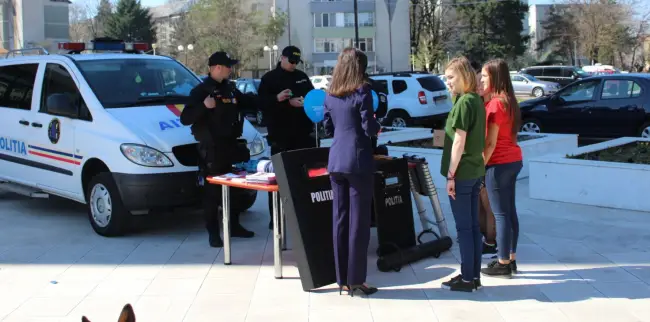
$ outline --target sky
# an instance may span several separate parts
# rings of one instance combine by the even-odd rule
[[[165,4],[166,0],[141,0],[141,3],[145,6],[156,6],[161,4]],[[550,4],[554,2],[554,0],[528,0],[529,4],[529,5],[536,4]],[[73,2],[80,1],[78,0],[73,0]]]

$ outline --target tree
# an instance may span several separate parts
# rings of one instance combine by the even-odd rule
[[[542,27],[545,31],[545,36],[537,42],[537,51],[541,56],[541,61],[546,61],[558,59],[567,62],[573,62],[574,58],[577,54],[574,50],[578,41],[578,36],[577,28],[574,22],[575,18],[571,10],[564,6],[553,5],[550,8],[547,19],[541,23]]]
[[[153,23],[151,14],[147,8],[143,8],[139,0],[118,0],[115,12],[109,16],[106,22],[106,36],[127,41],[139,41],[153,44],[156,40],[156,31]]]
[[[455,13],[452,6],[446,5],[442,5],[438,0],[411,0],[410,17],[410,23],[411,45],[415,50],[415,56],[416,64],[421,66],[428,70],[438,67],[446,58],[446,52],[450,50],[453,44],[452,39],[455,33],[454,31],[457,25],[457,21],[454,17]]]
[[[288,17],[288,13],[280,11],[278,13],[276,10],[275,16],[271,15],[266,23],[261,23],[258,28],[259,33],[264,39],[264,43],[269,44],[276,44],[279,38],[284,34],[287,25]]]
[[[112,3],[108,0],[100,0],[100,1],[97,7],[97,13],[94,20],[95,32],[94,31],[95,37],[102,37],[106,36],[107,25],[113,13],[113,8]]]
[[[219,50],[228,52],[232,56],[238,58],[241,62],[236,68],[236,72],[243,68],[259,54],[260,45],[257,39],[256,31],[260,30],[257,17],[257,13],[244,10],[240,0],[197,0],[191,7],[185,16],[179,19],[173,36],[176,43],[193,44],[194,49],[192,54],[193,58],[188,57],[188,65],[195,70],[204,70],[206,65],[206,59],[214,52]],[[278,34],[270,31],[267,36],[271,37]],[[268,31],[277,29],[269,27]]]
[[[473,0],[455,0],[456,8],[462,27],[460,35],[460,40],[465,54],[469,59],[480,62],[497,57],[507,59],[515,59],[525,52],[529,36],[523,34],[523,19],[528,10],[528,6],[519,0],[487,0],[483,2],[477,2]]]

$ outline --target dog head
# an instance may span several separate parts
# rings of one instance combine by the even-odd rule
[[[134,311],[131,305],[130,304],[126,304],[123,308],[118,319],[118,322],[136,322],[136,319]],[[82,322],[92,322],[85,316],[82,317]]]

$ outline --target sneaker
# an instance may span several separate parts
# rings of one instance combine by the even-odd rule
[[[478,290],[482,288],[483,287],[481,282],[480,278],[476,278],[475,280],[474,278],[474,284],[475,290]]]
[[[247,230],[243,227],[240,225],[236,226],[234,226],[231,230],[231,236],[233,237],[246,238],[251,238],[255,236],[254,232]]]
[[[497,248],[495,243],[495,245],[491,245],[484,242],[483,243],[482,257],[485,258],[489,259],[494,258],[497,256]]]
[[[512,273],[510,264],[501,264],[496,260],[488,264],[487,268],[481,269],[482,274],[486,275],[486,276],[506,278],[511,278]]]
[[[468,282],[462,280],[462,276],[458,275],[447,282],[443,282],[442,284],[442,288],[445,289],[452,291],[473,292],[475,289],[475,283],[474,281]]]
[[[511,260],[510,265],[511,270],[512,274],[516,274],[518,273],[517,268],[516,260]]]

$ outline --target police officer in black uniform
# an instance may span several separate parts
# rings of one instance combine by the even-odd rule
[[[303,101],[308,92],[314,88],[307,74],[297,69],[297,64],[301,62],[301,51],[296,46],[288,46],[283,49],[281,60],[275,69],[266,73],[261,79],[258,91],[258,96],[261,100],[264,118],[266,122],[268,131],[267,140],[271,146],[271,154],[273,155],[281,152],[316,147],[315,138],[311,136],[314,129],[314,125],[304,112]],[[272,198],[269,192],[269,210],[272,215]],[[272,219],[269,223],[269,230],[272,226]]]
[[[180,120],[183,125],[192,125],[191,129],[194,136],[199,143],[200,180],[203,185],[203,198],[205,222],[209,235],[209,242],[211,247],[222,247],[223,243],[219,233],[219,207],[222,203],[221,186],[210,184],[204,178],[231,172],[233,163],[247,161],[250,156],[246,145],[238,140],[243,131],[243,118],[239,110],[240,104],[255,104],[243,94],[237,90],[234,83],[228,80],[233,65],[237,64],[238,60],[232,58],[225,52],[215,52],[209,59],[209,77],[202,83],[193,88],[190,94],[189,102],[182,112]],[[231,233],[232,237],[252,238],[254,233],[243,228],[239,222],[241,190],[231,188],[230,213]]]

